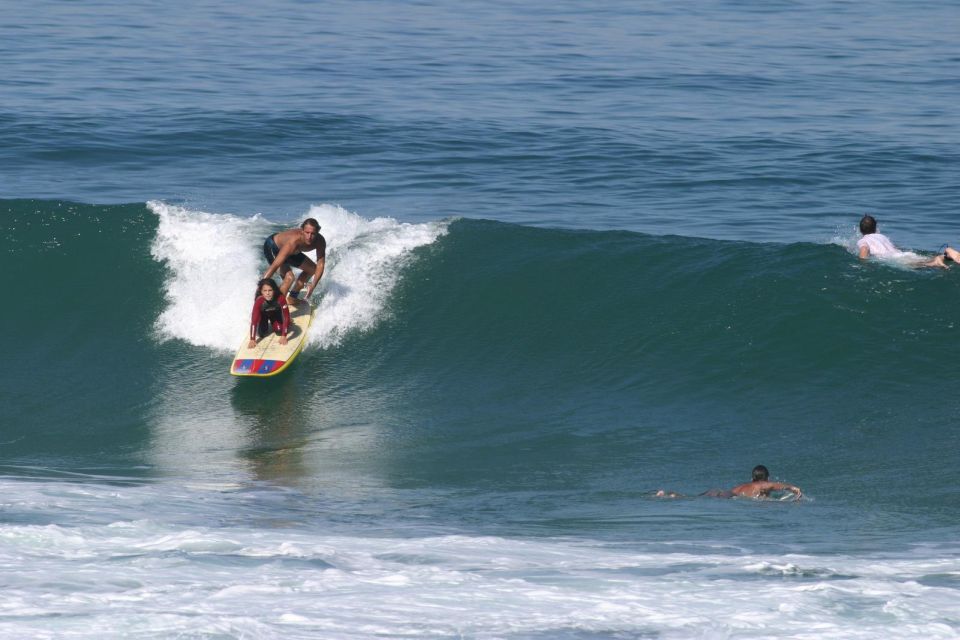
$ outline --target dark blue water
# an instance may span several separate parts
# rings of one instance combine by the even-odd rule
[[[298,215],[311,203],[334,202],[365,215],[420,221],[455,215],[527,224],[780,241],[822,241],[869,209],[908,245],[933,249],[953,234],[957,180],[957,9],[950,3],[711,2],[680,9],[666,3],[512,3],[256,3],[194,3],[185,11],[159,10],[151,3],[35,3],[32,16],[0,26],[0,54],[7,63],[0,85],[0,161],[3,197],[36,197],[110,203],[165,199],[215,211]]]
[[[856,260],[858,217],[869,211],[900,247],[929,252],[957,237],[959,8],[950,3],[806,1],[669,3],[367,2],[36,3],[11,9],[0,27],[0,280],[10,299],[0,325],[7,353],[0,381],[0,560],[5,568],[0,637],[498,638],[955,637],[960,629],[956,396],[959,273]],[[309,216],[319,219],[330,249],[307,347],[292,368],[276,380],[237,380],[226,372],[244,331],[264,236]],[[806,492],[801,502],[655,498],[660,487],[691,495],[744,482],[758,462]]]

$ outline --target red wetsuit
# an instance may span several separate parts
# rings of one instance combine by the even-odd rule
[[[262,296],[257,297],[253,306],[250,333],[250,338],[254,339],[265,336],[272,329],[282,336],[286,336],[290,325],[290,316],[286,298],[282,295],[269,302]]]

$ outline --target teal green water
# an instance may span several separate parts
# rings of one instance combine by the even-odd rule
[[[956,319],[949,305],[960,289],[956,271],[914,271],[860,262],[842,245],[729,242],[630,233],[538,229],[488,221],[454,220],[434,243],[416,249],[399,268],[399,280],[370,327],[347,331],[336,346],[309,345],[289,374],[263,382],[227,377],[231,352],[158,335],[154,320],[168,304],[163,293],[173,269],[150,255],[158,228],[157,215],[141,205],[95,206],[37,201],[5,202],[5,291],[36,278],[59,293],[39,297],[45,313],[5,317],[4,333],[12,338],[3,380],[7,464],[148,477],[202,467],[207,456],[247,460],[262,478],[316,490],[328,483],[327,467],[303,461],[320,447],[342,483],[448,495],[435,506],[439,523],[487,528],[466,505],[491,501],[507,531],[556,526],[554,533],[593,533],[623,505],[663,486],[691,494],[740,481],[761,461],[818,500],[793,536],[815,535],[828,546],[862,546],[845,536],[865,518],[889,517],[897,522],[874,533],[885,544],[905,545],[954,520],[959,506],[952,481],[953,380],[948,365],[956,359]],[[157,425],[192,433],[197,451],[184,445],[174,466],[157,459]],[[255,435],[248,444],[205,442],[204,429],[224,421],[245,424]],[[332,256],[327,294],[332,296],[352,250]],[[819,527],[839,509],[846,513],[846,524],[829,534]],[[644,530],[614,525],[614,535],[645,536]],[[198,299],[195,314],[204,323],[206,300]],[[353,451],[353,437],[375,439]],[[552,501],[573,491],[562,508]]]

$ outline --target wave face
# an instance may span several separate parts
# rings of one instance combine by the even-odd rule
[[[840,244],[754,244],[628,233],[538,229],[486,221],[458,220],[419,224],[365,218],[336,206],[318,205],[303,213],[319,219],[329,244],[326,274],[315,295],[318,311],[302,360],[285,384],[342,399],[356,391],[390,405],[390,418],[417,425],[419,437],[440,437],[422,474],[461,474],[464,465],[525,466],[572,453],[577,434],[638,433],[663,440],[668,451],[712,477],[716,445],[733,447],[724,464],[738,471],[765,450],[808,470],[812,459],[833,456],[838,433],[855,439],[858,459],[889,448],[901,465],[945,462],[936,435],[953,410],[938,400],[951,394],[953,380],[943,372],[956,357],[956,317],[949,304],[960,287],[954,272],[913,271],[893,265],[861,264]],[[23,399],[6,407],[23,430],[16,446],[33,451],[32,438],[70,436],[48,449],[66,457],[120,438],[136,459],[151,415],[162,414],[154,389],[161,381],[166,394],[216,403],[231,354],[244,333],[252,290],[264,264],[258,247],[267,234],[300,221],[215,214],[154,202],[143,205],[95,206],[46,201],[6,201],[4,270],[9,288],[36,281],[42,314],[5,314],[4,331],[12,340],[10,361],[25,364],[7,371],[7,395]],[[586,465],[631,474],[648,446],[616,439],[592,450]],[[79,432],[58,425],[80,408],[91,413]],[[484,457],[461,445],[474,437],[484,442]],[[251,386],[240,384],[236,394],[256,394]],[[529,441],[529,451],[511,446]],[[795,459],[805,447],[810,459]]]

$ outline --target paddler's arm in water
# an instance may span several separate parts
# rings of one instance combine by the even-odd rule
[[[784,483],[767,481],[754,481],[734,487],[731,491],[734,495],[753,498],[767,497],[773,491],[789,491],[795,494],[798,499],[802,497],[802,491],[796,486]]]
[[[773,483],[776,487],[772,490],[785,491],[789,491],[795,494],[798,499],[802,497],[802,492],[800,488],[793,485],[788,484],[784,483]]]
[[[865,259],[869,258],[870,254],[869,248],[866,246],[862,246],[859,250],[859,258],[861,259]]]

